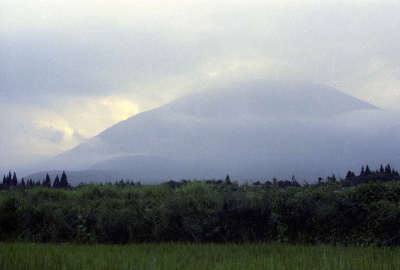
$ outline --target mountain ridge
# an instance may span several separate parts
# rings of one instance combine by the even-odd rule
[[[241,179],[258,179],[267,177],[294,174],[300,171],[301,177],[312,178],[342,170],[345,164],[336,167],[330,163],[344,160],[362,162],[366,158],[356,153],[364,153],[364,144],[375,144],[380,139],[366,135],[364,143],[356,139],[360,137],[351,121],[356,122],[359,115],[376,115],[382,109],[330,87],[314,83],[256,81],[248,83],[233,83],[224,87],[206,89],[182,97],[158,108],[141,113],[118,123],[95,136],[87,142],[57,156],[53,160],[61,166],[75,166],[77,170],[96,169],[106,168],[110,171],[114,167],[125,166],[124,173],[136,181],[153,179],[155,181],[171,178],[177,180],[185,178],[221,178],[228,173]],[[307,172],[307,167],[317,165],[314,172]],[[377,150],[373,154],[380,158],[384,155]],[[166,164],[170,164],[157,174],[157,167],[161,168]]]

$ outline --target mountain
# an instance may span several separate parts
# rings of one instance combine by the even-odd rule
[[[398,128],[389,123],[393,118],[387,116],[386,112],[368,103],[327,86],[305,82],[273,82],[259,81],[234,83],[224,86],[207,89],[190,94],[158,108],[138,114],[109,128],[88,141],[48,161],[49,168],[72,168],[76,170],[101,170],[118,172],[135,181],[154,182],[172,179],[184,179],[222,178],[229,174],[233,180],[270,180],[273,176],[289,179],[293,174],[299,179],[315,181],[318,176],[324,177],[333,173],[344,173],[353,166],[361,167],[364,161],[377,166],[382,162],[397,160],[397,153],[391,148],[381,143],[400,144],[397,134]],[[380,129],[377,133],[375,123],[379,123]]]

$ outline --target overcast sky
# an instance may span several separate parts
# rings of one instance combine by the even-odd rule
[[[18,164],[57,154],[73,147],[118,122],[143,111],[157,107],[194,90],[233,80],[274,79],[289,79],[308,80],[328,85],[385,109],[397,109],[400,101],[400,1],[332,1],[326,0],[278,1],[127,1],[35,0],[29,1],[1,0],[0,8],[0,168],[10,168]]]

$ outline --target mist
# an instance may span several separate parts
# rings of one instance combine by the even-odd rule
[[[397,110],[400,99],[399,82],[400,28],[400,4],[396,1],[265,1],[220,1],[216,3],[198,3],[191,1],[136,1],[132,2],[88,1],[7,1],[0,2],[2,25],[0,32],[0,126],[4,127],[0,135],[0,171],[19,170],[23,166],[49,160],[78,146],[100,140],[99,134],[122,121],[162,106],[205,89],[220,89],[233,82],[270,81],[305,81],[328,86],[387,111]],[[332,120],[331,104],[323,103],[320,114],[331,119],[309,119],[307,108],[313,108],[306,102],[293,100],[291,105],[282,107],[287,115],[276,117],[283,112],[279,106],[261,116],[254,111],[237,110],[246,106],[246,100],[233,98],[237,104],[227,103],[226,107],[206,106],[207,100],[194,111],[185,113],[171,112],[174,116],[167,117],[171,128],[158,128],[165,136],[155,136],[150,148],[124,152],[118,141],[113,145],[120,150],[115,151],[103,142],[98,156],[82,157],[82,165],[72,163],[72,167],[81,169],[112,156],[154,153],[158,137],[160,146],[172,129],[175,136],[193,135],[205,129],[211,137],[215,132],[225,132],[221,126],[232,125],[226,139],[232,141],[249,136],[242,128],[246,126],[260,137],[276,135],[257,127],[257,123],[274,124],[274,128],[282,134],[276,144],[284,154],[291,149],[309,149],[311,157],[318,147],[284,144],[283,138],[291,139],[296,133],[314,137],[317,143],[329,135],[322,134],[319,138],[314,134],[339,132],[357,134],[356,128],[361,129],[361,134],[351,139],[349,145],[364,145],[356,140],[364,138],[372,145],[391,145],[397,150],[393,135],[385,135],[380,139],[378,130],[396,130],[397,111],[388,116],[367,116],[362,113],[351,122],[347,118]],[[280,103],[280,96],[287,97],[285,93],[277,92],[273,99],[264,105],[271,107]],[[206,137],[215,150],[233,151]],[[190,126],[194,130],[182,132],[181,124]],[[217,94],[210,99],[219,99],[227,96]],[[335,110],[348,112],[345,105]],[[214,114],[219,114],[221,119],[215,119]],[[240,143],[247,145],[248,138]],[[184,148],[180,143],[173,147]],[[150,123],[156,130],[158,125]]]
[[[290,179],[293,175],[299,179],[312,182],[333,174],[344,176],[348,170],[356,171],[367,164],[372,168],[378,168],[381,163],[395,164],[399,161],[397,153],[400,145],[398,112],[384,110],[325,85],[294,81],[242,81],[230,83],[224,86],[209,88],[190,94],[158,108],[141,113],[117,124],[84,143],[42,164],[43,168],[52,169],[68,168],[75,171],[96,170],[114,171],[123,174],[127,178],[152,183],[166,180],[223,178],[228,174],[234,179],[241,181],[266,181],[276,177],[280,179]]]

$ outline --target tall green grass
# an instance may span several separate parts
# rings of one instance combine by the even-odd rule
[[[174,243],[152,244],[118,245],[92,245],[3,243],[0,246],[0,269],[122,269],[225,269],[351,269],[400,269],[400,253],[398,248],[356,247],[310,246],[275,244],[180,244]]]

